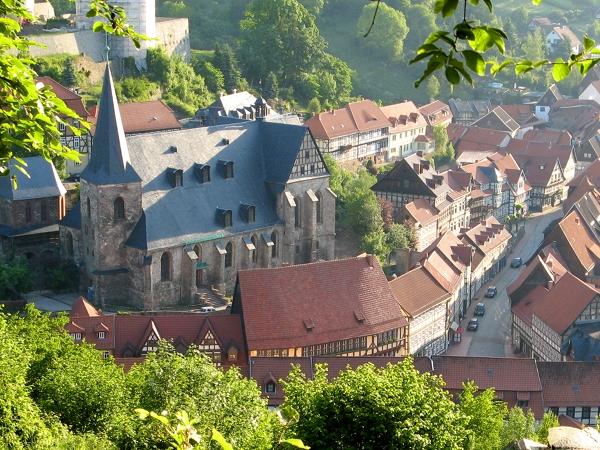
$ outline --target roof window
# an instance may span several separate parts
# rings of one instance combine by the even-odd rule
[[[231,227],[232,225],[232,211],[230,210],[222,209],[218,208],[217,211],[217,217],[219,224],[225,228]]]
[[[248,223],[254,223],[256,219],[256,207],[253,205],[246,204],[242,204],[241,206],[240,204],[240,213],[244,221]]]
[[[198,179],[200,183],[207,183],[211,181],[210,168],[210,166],[206,164],[196,164],[194,169],[196,176]]]
[[[168,174],[169,180],[173,188],[174,187],[178,187],[183,186],[183,170],[181,169],[169,168],[167,172]]]
[[[218,162],[222,169],[221,168],[222,172],[224,178],[226,179],[233,178],[234,174],[233,167],[233,161],[229,161],[221,160]]]

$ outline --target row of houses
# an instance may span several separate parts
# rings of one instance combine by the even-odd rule
[[[116,361],[128,368],[144,359],[144,355],[157,350],[160,340],[170,341],[177,351],[184,352],[192,343],[201,352],[212,358],[216,365],[223,368],[237,367],[243,375],[255,380],[270,407],[278,407],[286,397],[281,381],[287,377],[293,365],[298,366],[309,379],[314,375],[316,364],[327,364],[329,378],[335,377],[343,370],[368,363],[381,367],[401,362],[405,356],[379,356],[372,350],[377,346],[390,348],[395,345],[406,343],[406,336],[385,331],[373,334],[365,341],[362,336],[332,341],[331,346],[303,345],[298,347],[306,353],[295,357],[296,351],[275,351],[279,344],[271,339],[277,339],[281,329],[261,340],[268,349],[262,352],[249,350],[254,340],[253,333],[247,342],[245,332],[249,320],[265,320],[265,317],[234,314],[139,314],[111,315],[102,313],[81,298],[74,304],[66,328],[76,341],[92,343],[108,357],[115,354]],[[502,358],[434,356],[413,358],[416,370],[441,376],[445,382],[445,388],[456,397],[461,391],[464,382],[473,381],[480,389],[495,388],[497,400],[506,402],[509,407],[517,406],[531,410],[539,420],[546,411],[566,415],[586,424],[595,425],[599,413],[600,393],[596,382],[600,374],[600,363],[588,362],[544,362],[523,358]],[[254,329],[267,333],[275,322],[271,319],[264,323],[255,325]],[[314,322],[314,331],[322,336],[324,322]],[[361,326],[353,311],[348,311],[356,327]],[[366,328],[373,317],[369,316],[361,320]],[[287,315],[290,319],[299,315],[291,308]],[[304,321],[297,318],[305,335]],[[285,345],[299,345],[289,341],[290,331]],[[330,335],[326,339],[338,339],[339,336]],[[324,309],[334,309],[326,304]],[[337,312],[341,314],[347,312],[342,309]],[[393,326],[403,325],[395,322]]]
[[[600,341],[596,338],[600,327],[600,233],[597,226],[600,215],[600,195],[596,183],[600,165],[597,161],[571,183],[571,193],[563,206],[564,216],[555,222],[546,230],[543,244],[513,283],[507,288],[512,310],[512,337],[515,350],[543,361],[559,361],[568,360],[591,361],[600,359]]]
[[[323,112],[315,115],[305,122],[315,139],[321,151],[340,161],[350,161],[371,159],[380,162],[399,159],[417,152],[429,153],[434,150],[433,127],[438,125],[447,126],[452,120],[452,114],[448,105],[440,101],[435,101],[418,108],[411,100],[381,107],[371,100],[362,100],[348,104],[343,108]]]

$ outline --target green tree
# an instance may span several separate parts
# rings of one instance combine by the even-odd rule
[[[403,225],[404,224],[393,223],[389,228],[386,233],[386,242],[389,248],[391,252],[399,249],[409,249],[414,247],[414,237],[411,232],[410,229]]]
[[[486,450],[501,449],[501,435],[504,425],[504,419],[508,412],[508,408],[504,402],[495,399],[495,393],[494,389],[488,389],[479,392],[477,387],[473,382],[469,382],[463,385],[463,391],[459,398],[459,409],[467,419],[466,426],[468,433],[468,445],[464,448],[472,450]]]
[[[220,69],[219,69],[209,61],[203,61],[194,67],[196,73],[203,77],[206,83],[207,88],[213,93],[220,96],[220,93],[225,91],[225,78],[223,74]]]
[[[397,8],[401,11],[403,11],[406,16],[406,23],[411,25],[404,45],[407,50],[413,52],[423,43],[430,33],[434,32],[437,28],[433,11],[430,5],[418,4],[412,4],[408,9]]]
[[[326,0],[299,0],[302,5],[314,16],[318,16],[324,7],[326,3]]]
[[[158,352],[149,356],[144,364],[136,366],[129,372],[128,381],[136,403],[142,409],[158,411],[186,411],[189,416],[197,420],[196,429],[203,442],[209,442],[213,429],[218,429],[235,448],[261,449],[270,447],[280,426],[277,417],[268,411],[255,382],[242,376],[237,369],[219,370],[209,358],[192,348],[185,354],[178,353],[169,344],[163,343]],[[166,436],[156,432],[157,426],[148,424],[148,428],[140,427],[140,435],[146,436],[148,448],[165,443]]]
[[[439,81],[436,77],[432,75],[427,81],[425,87],[429,101],[433,101],[439,98],[440,92],[441,87]]]
[[[65,425],[75,432],[87,432],[116,434],[115,427],[120,427],[134,406],[129,404],[129,399],[125,389],[125,378],[122,368],[115,365],[111,359],[103,359],[101,353],[91,346],[79,345],[60,355],[51,361],[44,376],[36,382],[37,403],[46,411],[56,414]]]
[[[357,37],[362,38],[368,30],[371,24],[375,9],[379,7],[377,18],[377,22],[363,42],[370,49],[384,57],[396,62],[401,59],[403,53],[404,41],[409,31],[404,14],[382,2],[371,2],[363,7],[362,13],[357,23]]]
[[[65,85],[68,87],[72,87],[76,85],[77,81],[75,65],[74,59],[71,57],[66,60],[63,78],[66,83]]]
[[[224,78],[224,87],[227,93],[231,93],[236,89],[243,89],[245,82],[242,77],[236,56],[230,46],[226,44],[217,44],[215,48],[213,63],[222,73]]]
[[[546,412],[543,417],[537,428],[536,433],[536,440],[541,443],[547,443],[548,439],[548,432],[550,428],[556,427],[560,426],[557,416],[550,412]]]
[[[536,437],[535,426],[535,419],[531,411],[524,412],[521,408],[513,407],[509,411],[500,435],[501,448],[519,439],[526,438],[533,439]]]
[[[321,113],[321,104],[318,98],[317,97],[313,97],[308,104],[307,108],[307,112],[308,112],[314,115],[319,113],[320,111]]]
[[[0,262],[0,300],[18,300],[24,292],[26,292],[32,288],[32,274],[27,266],[25,261],[21,258],[17,258]]]
[[[369,232],[363,235],[360,242],[360,247],[363,252],[377,256],[380,263],[384,267],[387,263],[387,259],[391,251],[391,248],[387,241],[387,236],[382,227]]]
[[[324,52],[325,44],[316,25],[314,16],[307,11],[305,7],[296,0],[253,0],[248,6],[241,22],[240,56],[246,73],[250,80],[257,82],[264,78],[272,71],[283,85],[289,86],[299,72],[309,72],[318,65]]]
[[[127,77],[116,84],[116,89],[119,102],[141,102],[150,100],[158,94],[159,90],[159,86],[155,83],[151,82],[145,77]]]
[[[443,387],[442,379],[427,373],[419,373],[414,367],[411,358],[406,358],[403,362],[380,369],[369,363],[361,366],[355,370],[348,369],[340,373],[334,380],[328,381],[326,366],[318,365],[312,379],[307,379],[296,366],[283,384],[286,397],[284,407],[290,407],[299,413],[299,420],[291,429],[303,442],[314,448],[352,448],[369,449],[396,448],[425,449],[464,449],[467,434],[464,424],[465,419]]]
[[[279,84],[276,75],[271,71],[266,78],[264,83],[263,96],[268,99],[274,99],[278,98],[279,94]]]

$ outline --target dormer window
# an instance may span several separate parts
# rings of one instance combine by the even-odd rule
[[[168,173],[170,182],[173,188],[174,187],[179,187],[183,186],[183,170],[179,169],[174,169],[170,168],[172,169],[168,169]]]
[[[196,164],[195,168],[195,172],[198,179],[200,183],[207,183],[211,181],[210,172],[210,166],[206,164]]]
[[[104,340],[106,337],[106,332],[104,331],[101,331],[97,332],[97,339],[102,340]]]
[[[148,338],[142,349],[142,354],[146,354],[150,352],[154,352],[159,349],[158,348],[158,340],[159,340],[157,336],[153,331]]]
[[[233,178],[234,176],[233,165],[233,161],[222,161],[224,160],[220,161],[220,165],[222,166],[222,170],[223,176],[226,179]]]
[[[77,341],[81,341],[82,337],[82,336],[80,332],[74,332],[76,333],[71,333],[71,337],[72,337],[74,341],[79,342]]]
[[[276,392],[276,385],[274,381],[269,381],[265,384],[265,388],[264,389],[266,394],[275,394]]]
[[[254,223],[256,219],[256,207],[253,205],[242,204],[240,210],[243,220],[248,223]]]
[[[227,138],[223,138],[221,142],[223,146],[224,145],[228,145],[230,144],[230,140]]]
[[[220,224],[225,228],[231,227],[232,225],[232,211],[230,210],[221,209],[217,209],[217,216]]]

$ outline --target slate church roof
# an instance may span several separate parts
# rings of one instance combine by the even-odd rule
[[[125,245],[146,250],[166,248],[268,227],[280,222],[276,209],[275,193],[282,192],[290,176],[305,139],[313,139],[306,127],[261,121],[247,121],[215,126],[124,136],[110,72],[107,68],[104,84],[100,111],[91,160],[80,178],[95,184],[115,184],[140,181],[142,186],[142,215]],[[225,228],[218,211],[231,211],[233,225]],[[255,206],[255,222],[249,223],[244,218],[247,205]],[[209,166],[210,180],[202,180],[199,171],[203,166]],[[225,165],[233,165],[233,176],[226,176]],[[68,217],[67,223],[77,223]]]

